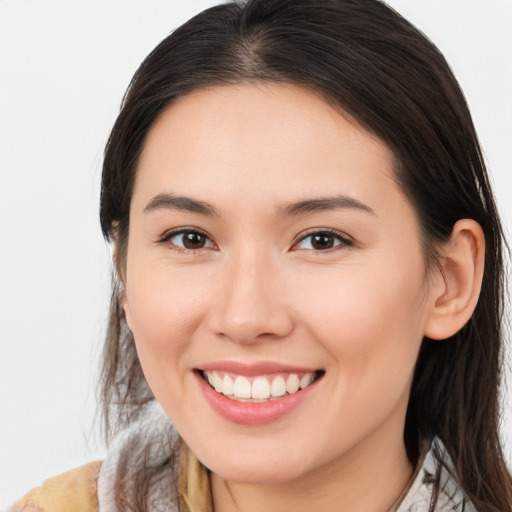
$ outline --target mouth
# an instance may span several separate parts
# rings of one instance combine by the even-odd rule
[[[246,376],[234,373],[214,370],[199,370],[195,370],[201,377],[216,393],[236,402],[261,403],[273,401],[294,395],[307,388],[324,376],[325,370],[298,373],[292,372],[267,374]]]

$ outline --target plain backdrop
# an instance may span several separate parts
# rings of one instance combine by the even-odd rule
[[[96,376],[109,296],[110,251],[101,238],[98,217],[99,182],[103,147],[129,79],[146,54],[169,32],[197,12],[217,2],[202,0],[0,0],[0,509],[49,476],[101,457],[104,450],[94,425]],[[512,226],[512,178],[510,174],[512,137],[512,0],[394,0],[389,3],[423,30],[445,53],[466,94],[487,159],[505,224]],[[505,397],[503,435],[512,439],[512,414],[509,397]],[[512,462],[511,442],[507,442],[507,457]]]

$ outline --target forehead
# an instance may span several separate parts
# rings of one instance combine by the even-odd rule
[[[394,179],[393,154],[386,145],[347,116],[342,115],[318,95],[308,89],[288,84],[258,84],[248,83],[199,90],[179,98],[159,116],[149,131],[140,157],[134,191],[134,200],[143,195],[147,200],[153,193],[174,192],[204,196],[218,193],[219,201],[259,196],[261,200],[283,201],[305,195],[330,195],[334,192],[356,194],[363,200],[377,191],[376,187],[397,187]]]

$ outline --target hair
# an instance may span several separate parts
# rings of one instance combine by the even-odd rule
[[[512,480],[505,463],[499,437],[499,393],[502,358],[503,265],[502,257],[503,233],[475,129],[463,94],[443,55],[426,36],[380,0],[251,0],[222,4],[198,14],[167,37],[147,57],[133,76],[106,147],[102,179],[100,219],[104,237],[116,243],[115,264],[119,278],[115,276],[102,372],[102,401],[107,437],[135,420],[143,405],[153,400],[137,357],[133,337],[125,323],[119,299],[129,233],[129,210],[138,159],[149,129],[162,111],[178,97],[202,88],[249,82],[291,83],[316,92],[341,113],[347,114],[386,144],[394,153],[396,178],[418,213],[426,265],[436,264],[438,246],[448,239],[457,219],[473,218],[484,230],[486,245],[484,276],[480,297],[471,319],[457,334],[444,341],[423,340],[415,370],[405,424],[404,439],[410,461],[416,463],[421,440],[437,436],[445,444],[465,493],[480,512],[512,511]],[[136,484],[142,489],[148,472]]]

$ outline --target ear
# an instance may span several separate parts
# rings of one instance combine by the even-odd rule
[[[126,286],[126,271],[125,267],[126,263],[126,249],[127,241],[121,242],[119,240],[119,221],[114,221],[112,225],[112,262],[119,281],[119,285],[118,303],[123,309],[127,323],[131,331],[132,320],[131,313],[127,299],[125,284]]]
[[[124,311],[125,317],[129,328],[133,333],[132,324],[132,317],[130,308],[125,288],[120,292],[119,299],[122,307]]]
[[[450,238],[441,249],[440,259],[439,263],[440,267],[431,283],[431,287],[429,291],[429,307],[426,320],[424,335],[432,339],[440,340],[451,337],[462,328],[470,318],[476,306],[480,293],[484,269],[485,251],[485,239],[481,226],[475,221],[471,219],[461,219],[454,226]]]

